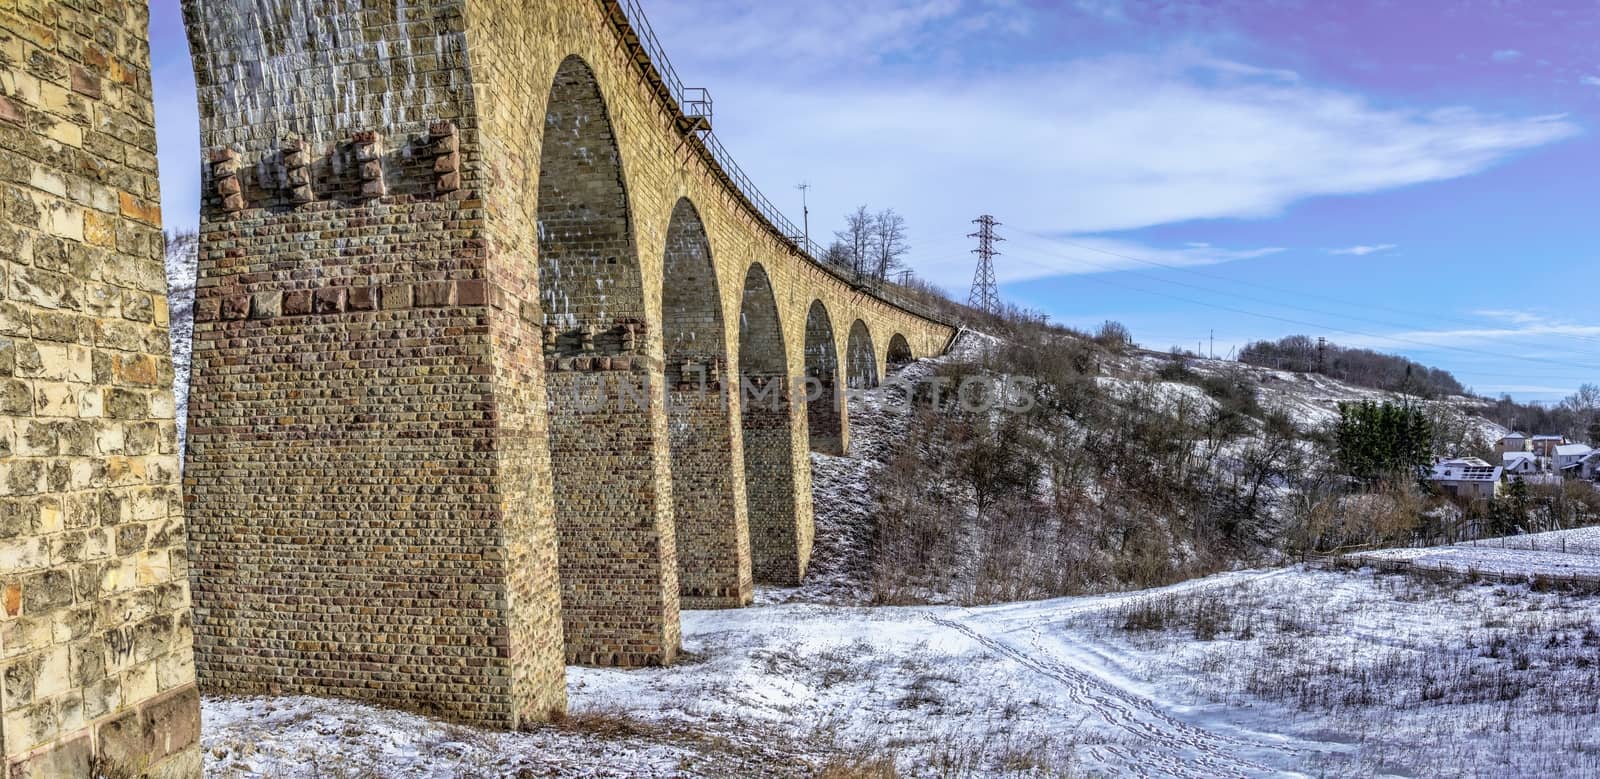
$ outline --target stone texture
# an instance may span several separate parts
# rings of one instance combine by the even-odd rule
[[[107,774],[199,777],[198,722],[184,525],[180,509],[159,209],[145,2],[109,0],[102,2],[0,3],[0,50],[28,52],[26,59],[0,56],[0,167],[8,172],[0,189],[0,232],[6,249],[0,256],[0,776],[13,777],[85,777],[98,764]]]

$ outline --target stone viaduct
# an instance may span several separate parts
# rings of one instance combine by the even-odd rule
[[[895,362],[942,352],[954,330],[858,289],[808,257],[707,135],[707,116],[689,106],[636,9],[611,0],[184,0],[206,153],[184,499],[190,536],[196,666],[206,690],[340,695],[419,709],[470,722],[513,728],[565,710],[565,663],[634,666],[671,663],[679,648],[679,607],[742,607],[756,582],[796,585],[805,573],[813,541],[808,450],[842,453],[849,444],[848,414],[835,389],[875,384]],[[814,376],[828,392],[809,403],[797,376]]]
[[[199,775],[197,671],[213,690],[334,693],[511,727],[564,709],[563,663],[667,664],[678,650],[678,606],[737,607],[749,602],[753,580],[792,585],[804,575],[812,541],[807,449],[839,454],[848,446],[848,411],[829,390],[874,384],[893,363],[942,350],[952,330],[857,290],[809,260],[717,145],[621,6],[608,2],[213,0],[187,3],[208,153],[185,520],[179,491],[145,4],[139,0],[18,0],[0,5],[0,385],[0,776]],[[813,402],[794,381],[803,374],[824,390]]]

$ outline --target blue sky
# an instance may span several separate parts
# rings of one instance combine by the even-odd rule
[[[1301,333],[1404,354],[1450,370],[1478,392],[1548,401],[1600,377],[1600,306],[1589,305],[1600,280],[1594,173],[1600,170],[1600,9],[1582,2],[1159,2],[979,0],[813,0],[803,3],[644,0],[643,5],[684,82],[709,88],[716,100],[716,133],[771,198],[799,217],[799,181],[809,182],[813,237],[827,234],[853,206],[894,207],[908,218],[916,272],[964,297],[973,269],[969,219],[987,211],[1004,222],[998,269],[1003,296],[1079,327],[1117,318],[1153,349],[1214,339],[1221,354],[1247,341]],[[152,35],[165,216],[173,228],[194,225],[199,155],[191,73],[176,0],[154,1]]]

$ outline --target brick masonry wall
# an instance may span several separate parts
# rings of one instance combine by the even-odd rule
[[[879,385],[881,377],[886,370],[886,360],[879,357],[875,347],[875,341],[869,329],[863,321],[858,319],[850,327],[846,350],[847,376],[848,386],[855,388],[871,388]]]
[[[7,777],[88,776],[90,765],[174,777],[200,774],[198,697],[195,689],[184,525],[179,498],[172,378],[147,39],[148,11],[143,2],[35,2],[0,3],[0,294],[0,747],[0,773]]]
[[[490,262],[493,244],[478,123],[474,114],[459,3],[370,2],[364,8],[308,2],[254,3],[188,2],[184,6],[199,78],[203,142],[209,154],[202,216],[185,489],[191,515],[198,666],[209,691],[338,694],[505,728],[552,715],[565,706],[537,324],[513,295],[519,280]]]
[[[847,424],[847,407],[840,392],[836,339],[827,308],[819,301],[814,301],[808,310],[805,337],[805,375],[815,382],[804,387],[811,450],[834,456],[844,455],[847,444],[844,434]]]
[[[809,509],[809,447],[802,390],[792,379],[798,374],[787,361],[778,308],[768,276],[761,266],[752,266],[742,286],[739,349],[744,464],[754,577],[759,582],[791,586],[799,584],[809,561],[812,519]]]

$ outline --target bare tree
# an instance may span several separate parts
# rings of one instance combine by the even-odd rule
[[[875,281],[880,283],[887,279],[890,273],[901,265],[901,259],[909,250],[906,234],[905,219],[891,208],[880,211],[873,219],[873,240],[871,246],[871,272]]]
[[[874,218],[865,205],[861,205],[854,211],[846,215],[846,225],[844,229],[835,232],[835,238],[843,249],[842,257],[845,266],[858,278],[867,276],[874,237]]]
[[[1578,388],[1577,392],[1563,399],[1560,405],[1561,409],[1572,415],[1573,421],[1571,428],[1575,433],[1586,434],[1592,441],[1600,430],[1600,385],[1585,383]]]

